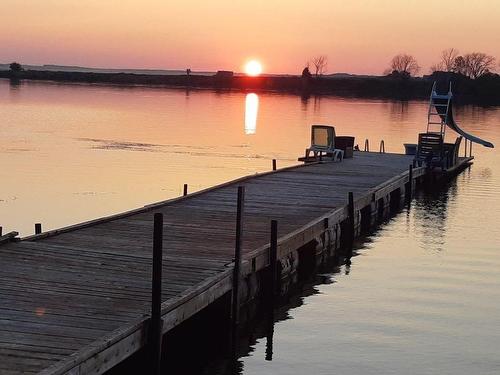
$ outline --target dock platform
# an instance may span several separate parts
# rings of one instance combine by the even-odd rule
[[[313,163],[250,176],[185,196],[149,205],[139,209],[13,241],[5,238],[0,243],[0,374],[102,374],[147,344],[147,329],[150,310],[153,213],[164,213],[164,239],[162,308],[163,332],[167,332],[231,290],[235,237],[237,186],[245,186],[242,277],[246,278],[269,265],[269,225],[271,218],[278,221],[278,259],[296,261],[295,253],[304,245],[313,241],[323,242],[324,246],[338,245],[342,223],[349,215],[347,198],[350,191],[354,195],[355,225],[360,226],[367,212],[369,217],[382,213],[395,199],[404,200],[405,189],[427,173],[424,167],[413,168],[409,182],[409,168],[413,157],[399,154],[356,152],[354,158],[338,162]]]

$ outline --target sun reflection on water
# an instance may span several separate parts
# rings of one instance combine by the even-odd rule
[[[256,134],[257,122],[258,111],[259,105],[259,98],[257,94],[253,93],[246,94],[245,107],[245,135],[251,135]]]

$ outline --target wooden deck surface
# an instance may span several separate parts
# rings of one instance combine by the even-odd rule
[[[77,362],[88,349],[96,346],[95,342],[124,332],[123,328],[134,324],[149,314],[152,244],[153,212],[164,213],[164,240],[163,299],[166,305],[181,304],[183,296],[197,290],[198,286],[221,274],[228,273],[233,258],[237,185],[246,186],[245,202],[243,250],[246,254],[269,242],[269,220],[276,219],[279,223],[279,237],[291,232],[312,220],[346,203],[348,192],[353,191],[355,196],[361,196],[370,190],[407,170],[413,157],[401,155],[357,152],[353,159],[346,159],[340,163],[313,164],[262,175],[214,188],[204,192],[143,209],[113,220],[105,220],[47,237],[42,236],[0,245],[0,374],[36,373],[45,369],[44,374],[63,372],[63,363]]]

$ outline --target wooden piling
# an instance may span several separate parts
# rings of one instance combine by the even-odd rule
[[[184,184],[183,189],[183,196],[186,196],[188,193],[188,184]]]
[[[349,244],[352,244],[354,240],[355,234],[355,218],[354,201],[353,192],[349,192],[348,195],[348,212],[349,234]]]
[[[367,139],[365,140],[364,151],[369,152],[369,140]]]
[[[323,222],[324,231],[321,237],[323,244],[323,246],[325,250],[330,251],[329,246],[331,243],[331,239],[328,232],[329,224],[329,219],[324,217]]]
[[[267,324],[266,347],[266,353],[265,360],[270,361],[272,360],[273,350],[274,319],[274,313],[275,299],[278,291],[279,280],[277,262],[277,252],[278,224],[276,220],[271,220],[271,226],[269,256],[268,276],[269,284],[267,288]]]
[[[35,226],[35,234],[39,234],[42,233],[42,227],[41,223],[36,223]]]
[[[413,191],[413,166],[411,163],[409,166],[408,179],[409,177],[408,185],[407,189],[408,205],[410,205],[412,199]]]
[[[238,326],[239,322],[239,289],[241,269],[242,229],[242,221],[244,205],[244,198],[245,190],[244,186],[238,186],[237,203],[236,228],[234,262],[232,286],[232,297],[231,318],[232,328],[231,326],[233,352],[234,354],[236,343]]]
[[[0,226],[0,236],[2,236],[2,232],[3,230],[2,226]]]
[[[150,343],[151,356],[152,374],[157,375],[161,374],[162,330],[161,307],[162,259],[163,231],[163,213],[154,213],[154,220],[153,243],[152,287],[152,294],[150,332],[149,331],[150,338],[149,345]]]
[[[275,171],[277,170],[277,166],[276,159],[272,159],[272,170]]]
[[[277,259],[277,232],[278,224],[276,220],[271,220],[270,248],[269,259],[270,282],[269,289],[269,298],[268,302],[272,310],[274,307],[275,296],[277,292],[278,279]]]

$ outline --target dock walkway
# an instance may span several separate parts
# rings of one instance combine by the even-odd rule
[[[325,229],[320,221],[325,217],[341,219],[345,216],[348,192],[353,192],[360,209],[374,199],[376,194],[387,194],[408,182],[408,169],[413,157],[404,155],[357,152],[354,158],[338,163],[318,163],[294,167],[244,178],[183,197],[170,200],[125,213],[25,238],[20,241],[0,243],[0,374],[98,374],[104,372],[144,346],[147,338],[146,328],[150,307],[153,212],[164,213],[164,244],[162,312],[165,332],[188,318],[231,289],[232,263],[234,253],[237,186],[244,185],[246,190],[243,228],[243,254],[247,261],[244,268],[247,273],[266,267],[266,247],[269,241],[269,223],[272,218],[279,222],[280,256],[301,246]],[[423,168],[415,168],[413,178],[424,174]]]

